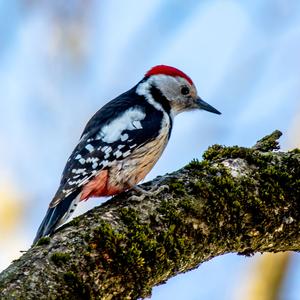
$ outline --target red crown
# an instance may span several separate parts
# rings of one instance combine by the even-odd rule
[[[157,65],[150,69],[145,75],[145,77],[149,77],[153,75],[166,75],[175,77],[177,76],[181,77],[185,79],[191,84],[193,84],[193,82],[190,77],[178,69],[170,66],[162,65]]]

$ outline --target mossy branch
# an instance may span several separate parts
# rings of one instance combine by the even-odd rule
[[[152,287],[164,282],[170,277],[197,267],[203,262],[222,254],[231,252],[248,255],[258,252],[300,251],[300,151],[278,152],[277,138],[282,134],[278,131],[259,141],[253,148],[213,146],[206,151],[201,162],[195,160],[177,172],[163,176],[143,185],[145,189],[168,187],[157,195],[147,196],[142,200],[132,196],[132,191],[119,195],[102,205],[77,218],[59,230],[50,238],[41,239],[37,245],[32,247],[19,259],[13,262],[10,267],[0,274],[0,299],[134,299],[150,296]]]

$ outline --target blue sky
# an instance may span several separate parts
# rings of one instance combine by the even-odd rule
[[[294,146],[293,140],[299,137],[291,130],[300,107],[299,97],[300,41],[300,1],[178,1],[135,1],[86,1],[74,0],[71,5],[61,1],[1,1],[0,3],[0,67],[1,101],[0,137],[2,142],[0,153],[1,166],[0,183],[10,182],[20,197],[20,205],[24,208],[22,216],[8,243],[0,240],[0,268],[7,266],[10,260],[30,245],[36,230],[55,191],[66,159],[77,142],[85,123],[93,113],[109,100],[136,84],[150,67],[157,64],[169,64],[184,70],[195,82],[200,96],[223,113],[221,117],[203,112],[195,112],[177,117],[169,146],[147,179],[176,170],[194,158],[200,158],[203,151],[213,143],[251,146],[258,139],[278,128],[285,134],[282,140],[284,149]],[[235,287],[251,259],[227,254],[204,264],[197,270],[170,280],[167,284],[154,289],[153,299],[190,299],[221,299],[233,299]],[[100,203],[100,199],[93,199],[78,209],[78,213]],[[291,281],[292,289],[296,291],[297,279]]]

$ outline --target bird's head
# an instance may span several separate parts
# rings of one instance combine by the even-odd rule
[[[219,111],[204,101],[199,97],[195,86],[191,78],[181,71],[173,67],[163,65],[159,65],[152,68],[145,74],[145,78],[138,86],[137,93],[146,97],[149,102],[153,100],[163,106],[169,106],[173,115],[186,111],[197,109],[205,110],[217,114],[221,114]]]

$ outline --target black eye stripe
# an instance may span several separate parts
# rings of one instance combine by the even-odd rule
[[[185,86],[181,88],[181,94],[184,95],[188,95],[190,92],[189,88],[186,86]]]

